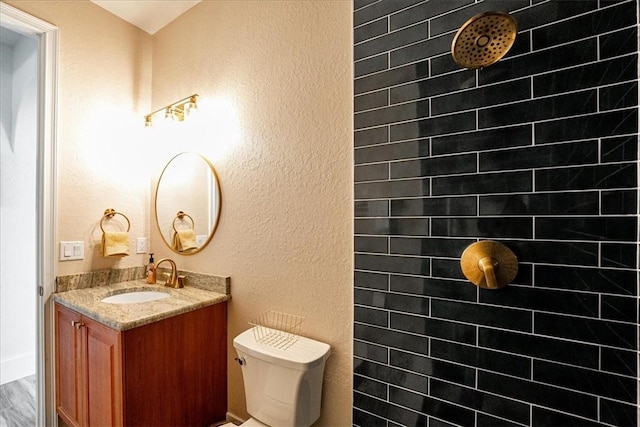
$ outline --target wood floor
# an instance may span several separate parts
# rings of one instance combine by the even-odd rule
[[[36,379],[34,375],[0,385],[0,427],[30,427],[36,425]]]

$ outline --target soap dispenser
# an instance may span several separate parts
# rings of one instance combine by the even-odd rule
[[[148,284],[155,284],[156,282],[156,274],[153,253],[150,254],[149,262],[147,265],[146,271],[147,281]]]

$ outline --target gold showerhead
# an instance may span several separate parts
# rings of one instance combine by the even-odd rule
[[[506,13],[494,11],[482,13],[473,17],[464,23],[456,34],[452,42],[451,50],[453,58],[460,66],[471,69],[482,68],[498,62],[509,50],[514,43],[517,32],[517,24],[514,18]]]

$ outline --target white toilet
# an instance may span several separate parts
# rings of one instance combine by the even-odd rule
[[[237,336],[233,341],[242,370],[245,392],[247,411],[252,417],[241,426],[308,427],[320,417],[323,376],[325,363],[330,354],[330,345],[299,336],[295,342],[286,348],[280,348],[257,341],[252,328]]]

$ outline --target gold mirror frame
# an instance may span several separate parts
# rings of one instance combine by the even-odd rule
[[[180,255],[193,255],[203,250],[213,238],[219,222],[222,205],[222,196],[219,178],[213,164],[206,158],[199,153],[191,152],[182,152],[170,159],[163,169],[156,186],[154,201],[155,218],[158,231],[164,243],[174,252]],[[212,225],[208,228],[207,238],[202,244],[193,250],[185,251],[180,251],[175,248],[171,240],[176,237],[171,235],[171,230],[176,230],[176,221],[186,215],[190,220],[195,232],[199,218],[194,213],[188,214],[189,208],[185,206],[172,205],[166,200],[159,204],[159,195],[165,196],[161,192],[161,187],[164,179],[167,184],[172,164],[176,165],[182,156],[195,156],[196,160],[201,160],[206,165],[213,181],[212,185],[198,182],[190,182],[189,187],[183,186],[184,194],[192,194],[193,186],[202,185],[209,189],[205,196],[209,196],[210,200],[208,208]],[[160,215],[161,208],[165,211],[169,210],[174,217],[165,224],[161,224],[161,217],[169,217],[169,214]],[[192,171],[186,170],[184,175],[179,179],[187,179],[186,174]],[[194,198],[201,198],[202,192]],[[215,194],[211,194],[212,190],[215,190]],[[163,228],[170,231],[163,232]],[[171,197],[164,197],[170,200]]]

